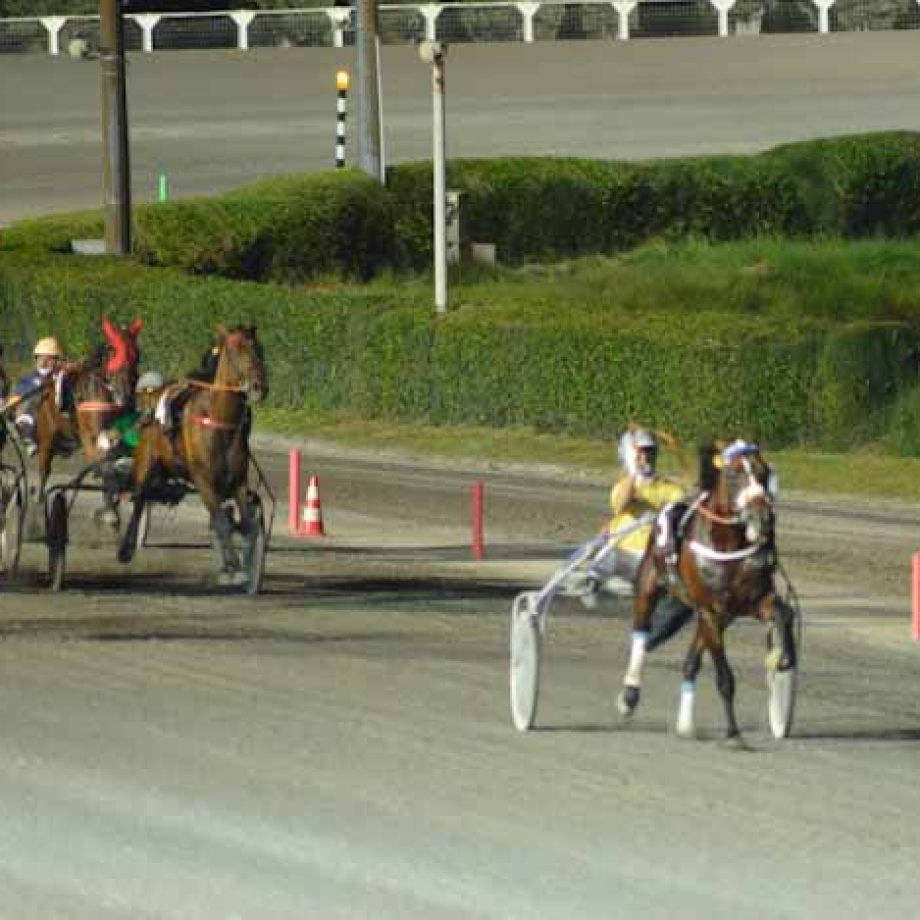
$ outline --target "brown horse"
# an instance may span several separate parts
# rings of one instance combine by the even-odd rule
[[[240,561],[231,541],[235,529],[247,535],[250,525],[249,469],[250,404],[260,401],[268,391],[261,347],[254,327],[238,327],[229,331],[218,326],[218,358],[213,382],[189,379],[170,385],[167,396],[175,404],[180,404],[178,430],[174,435],[167,430],[171,421],[165,417],[144,426],[135,454],[133,474],[133,512],[117,555],[121,562],[129,562],[135,551],[143,508],[148,501],[179,499],[183,493],[183,485],[198,492],[209,513],[211,529],[219,545],[222,560],[220,578],[225,583],[242,583]],[[231,512],[231,502],[237,507],[238,522],[235,526]]]
[[[697,610],[696,631],[685,658],[677,732],[687,738],[695,734],[693,711],[695,686],[704,651],[709,651],[715,666],[717,687],[725,709],[728,739],[741,739],[734,709],[735,679],[725,653],[724,631],[737,617],[750,615],[775,628],[779,643],[768,664],[779,673],[796,667],[793,607],[778,594],[775,579],[777,565],[771,471],[755,445],[739,441],[727,446],[714,441],[700,450],[700,491],[682,513],[680,549],[676,569],[662,555],[670,537],[662,530],[670,524],[662,517],[641,561],[635,586],[633,631],[629,664],[617,705],[622,715],[631,715],[639,702],[643,662],[647,651],[652,614],[658,601],[668,596]]]
[[[78,440],[87,463],[97,462],[104,452],[99,442],[99,435],[119,415],[133,408],[134,389],[138,376],[139,352],[137,346],[137,337],[142,327],[142,321],[138,319],[124,329],[103,316],[102,324],[107,343],[96,350],[84,361],[65,365],[62,371],[48,378],[41,386],[35,411],[38,470],[39,475],[38,494],[43,496],[50,471],[52,459],[56,454],[70,454]]]

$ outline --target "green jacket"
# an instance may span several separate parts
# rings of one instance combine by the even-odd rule
[[[114,422],[112,427],[117,434],[119,438],[120,443],[133,452],[138,445],[140,433],[139,422],[142,415],[134,410],[118,417]]]

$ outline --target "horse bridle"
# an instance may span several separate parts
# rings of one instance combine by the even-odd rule
[[[243,335],[239,332],[235,332],[228,335],[224,343],[224,352],[234,374],[237,380],[246,381],[237,385],[224,385],[221,387],[214,387],[216,390],[221,388],[233,391],[248,393],[250,389],[250,383],[240,368],[237,357],[238,348],[236,347],[238,343],[243,340]],[[229,347],[233,344],[234,348]]]
[[[213,391],[234,392],[248,395],[249,389],[249,382],[238,384],[219,384],[212,382],[189,379],[185,382],[189,385]],[[238,428],[237,424],[218,421],[208,415],[196,415],[191,417],[192,422],[206,428],[218,430],[229,430]],[[228,347],[232,337],[227,335],[223,350],[234,374],[238,380],[243,380],[244,376],[237,362],[234,354],[235,350]],[[236,338],[243,338],[237,333]]]
[[[703,492],[695,500],[691,510],[700,514],[711,522],[726,526],[751,526],[748,516],[745,512],[753,500],[762,497],[772,506],[769,494],[755,475],[749,457],[744,457],[741,461],[742,467],[747,477],[748,482],[733,503],[735,507],[734,513],[729,516],[719,514],[706,507],[704,503],[711,493]],[[738,550],[728,551],[716,550],[696,540],[691,540],[689,544],[692,551],[711,561],[722,562],[742,561],[755,555],[767,548],[770,542],[770,535],[762,533],[752,539],[747,532],[744,537],[750,544]]]

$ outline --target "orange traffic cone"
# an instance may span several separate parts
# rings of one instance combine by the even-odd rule
[[[320,498],[318,477],[314,475],[309,478],[300,533],[303,536],[325,536]]]

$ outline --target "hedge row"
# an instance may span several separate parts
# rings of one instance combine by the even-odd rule
[[[507,158],[449,162],[448,185],[462,191],[461,230],[463,240],[495,243],[500,260],[509,263],[621,251],[653,238],[682,239],[691,235],[719,242],[761,236],[908,236],[920,231],[920,133],[892,133],[810,142],[782,147],[758,156],[689,159],[636,164],[580,159]],[[432,260],[432,178],[430,162],[390,167],[385,189],[360,172],[348,170],[266,180],[222,197],[149,205],[135,209],[137,256],[149,264],[232,278],[297,284],[327,273],[366,280],[383,270],[428,269]],[[102,234],[100,215],[80,215],[73,227],[63,220],[30,222],[3,232],[0,249],[43,247],[65,250],[73,237]]]
[[[427,294],[423,303],[406,303],[405,288],[308,291],[282,286],[189,278],[175,271],[147,270],[105,259],[73,261],[59,256],[44,266],[8,256],[0,260],[0,334],[4,341],[31,341],[37,329],[65,332],[71,352],[82,353],[98,338],[99,315],[104,312],[125,321],[139,315],[147,320],[142,339],[146,364],[177,377],[196,364],[218,322],[253,321],[259,325],[269,365],[272,406],[347,410],[372,418],[402,419],[437,424],[520,425],[590,437],[605,437],[622,419],[641,418],[691,439],[706,432],[745,430],[775,446],[808,443],[830,448],[847,445],[870,433],[884,411],[915,383],[919,338],[910,325],[710,314],[589,317],[576,311],[561,314],[548,304],[541,315],[515,319],[483,305],[434,318]]]

